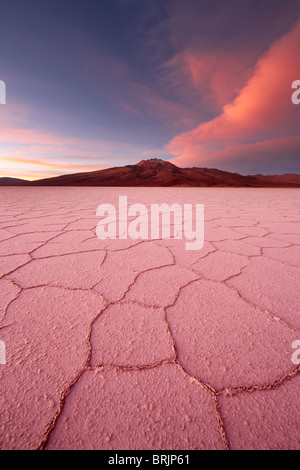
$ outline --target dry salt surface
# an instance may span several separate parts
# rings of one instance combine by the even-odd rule
[[[292,343],[300,338],[299,293],[300,267],[300,194],[298,189],[166,188],[25,188],[8,187],[0,189],[0,293],[0,339],[6,345],[6,364],[0,364],[0,445],[1,449],[259,449],[300,449],[299,367],[292,362]],[[127,195],[129,203],[197,203],[205,205],[205,244],[200,251],[185,251],[185,240],[99,240],[96,236],[96,207],[102,203],[118,204],[118,195]]]

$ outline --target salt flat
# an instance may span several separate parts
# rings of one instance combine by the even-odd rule
[[[292,363],[292,343],[300,338],[299,294],[300,290],[300,192],[296,189],[202,188],[28,188],[0,187],[0,293],[0,339],[6,346],[6,364],[0,364],[0,448],[5,449],[300,449],[299,404],[300,378],[299,365]],[[127,195],[129,203],[205,204],[205,243],[200,251],[186,251],[185,240],[99,240],[94,232],[99,219],[96,215],[97,206],[103,202],[117,205],[118,195]]]

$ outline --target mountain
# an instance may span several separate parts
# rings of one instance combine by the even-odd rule
[[[300,175],[295,174],[275,175],[255,175],[243,176],[237,173],[232,173],[216,169],[204,168],[180,168],[170,162],[154,158],[153,159],[143,160],[134,165],[128,165],[121,167],[115,167],[102,170],[66,175],[38,180],[24,183],[27,185],[34,186],[138,186],[167,186],[216,187],[300,187]],[[11,182],[10,184],[20,184]]]

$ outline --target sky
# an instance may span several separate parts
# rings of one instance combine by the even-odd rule
[[[300,173],[300,106],[292,103],[292,83],[300,78],[300,0],[28,0],[0,0],[0,79],[6,84],[6,104],[0,104],[0,176],[21,177],[29,180],[137,163],[146,158],[162,158],[182,167],[208,167],[245,174],[269,174]]]

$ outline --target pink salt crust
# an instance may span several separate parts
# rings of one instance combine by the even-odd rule
[[[163,449],[300,449],[299,367],[292,362],[292,343],[300,338],[299,294],[300,281],[299,260],[300,240],[299,189],[177,188],[8,188],[1,188],[0,235],[0,339],[6,345],[6,364],[0,364],[0,449]],[[127,195],[129,203],[197,203],[205,205],[205,244],[201,251],[185,251],[185,240],[99,240],[96,236],[96,207],[102,203],[118,204],[118,195]]]

